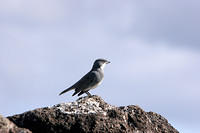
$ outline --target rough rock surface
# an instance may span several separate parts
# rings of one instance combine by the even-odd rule
[[[80,133],[90,133],[94,132],[99,133],[156,133],[178,133],[178,131],[170,125],[166,119],[160,115],[152,112],[147,112],[143,111],[140,107],[132,105],[131,106],[117,107],[108,104],[103,101],[100,97],[96,96],[89,97],[83,97],[74,102],[55,105],[51,107],[40,108],[35,110],[26,112],[22,114],[16,115],[8,118],[20,127],[26,128],[30,130],[34,133],[61,133],[65,132],[65,133],[69,132]]]
[[[12,122],[6,118],[5,118],[0,115],[0,133],[31,133],[28,129],[20,128],[19,128]]]

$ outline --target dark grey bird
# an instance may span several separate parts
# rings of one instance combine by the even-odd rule
[[[100,85],[104,77],[104,68],[106,64],[110,63],[110,62],[104,59],[97,59],[94,63],[92,69],[84,76],[77,82],[73,85],[67,89],[61,92],[59,95],[63,95],[62,94],[71,90],[75,89],[75,91],[73,95],[72,96],[76,95],[77,93],[79,97],[81,95],[84,93],[85,93],[89,96],[91,96],[91,93],[90,95],[89,90],[96,88],[99,84]]]

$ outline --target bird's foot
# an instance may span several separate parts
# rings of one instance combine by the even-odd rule
[[[87,97],[89,97],[93,96],[88,92],[85,93],[89,96]]]

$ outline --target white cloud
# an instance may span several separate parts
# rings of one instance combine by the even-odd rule
[[[11,18],[15,19],[18,21],[24,20],[30,23],[31,22],[50,22],[62,19],[66,13],[67,13],[65,8],[62,2],[57,2],[53,0],[37,0],[33,1],[19,0],[4,0],[0,2],[0,12],[2,16],[6,19]],[[64,5],[67,6],[67,5],[68,4]]]

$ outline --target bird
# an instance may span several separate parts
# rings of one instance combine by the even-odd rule
[[[94,63],[93,64],[92,68],[89,72],[73,85],[70,87],[61,92],[59,95],[61,95],[65,93],[74,89],[75,91],[72,96],[76,95],[77,93],[78,95],[79,96],[85,93],[89,96],[91,96],[91,93],[90,95],[89,90],[93,89],[100,85],[104,77],[104,69],[105,65],[110,63],[111,62],[105,59],[96,59]]]

